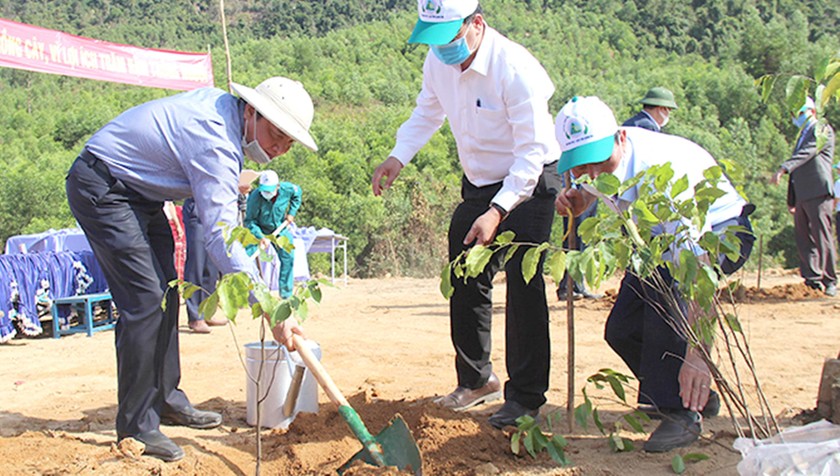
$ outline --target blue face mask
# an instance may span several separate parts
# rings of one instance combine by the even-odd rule
[[[457,40],[445,45],[431,45],[431,49],[433,52],[442,63],[449,65],[456,65],[461,64],[468,59],[471,53],[466,41],[465,35]]]
[[[803,114],[798,115],[796,118],[792,119],[792,122],[796,127],[800,129],[804,126],[808,119],[808,115],[803,113]]]

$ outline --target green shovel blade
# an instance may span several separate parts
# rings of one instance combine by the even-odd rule
[[[416,476],[422,476],[422,465],[419,449],[407,425],[401,415],[397,414],[381,432],[374,437],[382,453],[385,466],[393,466],[402,471],[410,471]],[[367,448],[363,448],[337,470],[341,476],[356,460],[361,460],[370,465],[381,466]]]

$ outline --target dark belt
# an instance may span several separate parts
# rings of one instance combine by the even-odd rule
[[[79,155],[79,159],[85,163],[110,185],[113,185],[116,181],[110,172],[106,164],[92,153],[88,149],[84,148]]]

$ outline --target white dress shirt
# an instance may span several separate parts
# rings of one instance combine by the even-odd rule
[[[457,145],[459,158],[466,177],[473,185],[480,187],[502,182],[502,187],[492,201],[508,211],[531,196],[545,165],[557,160],[560,155],[559,145],[556,141],[552,117],[548,110],[548,101],[554,92],[553,84],[542,66],[525,48],[509,40],[491,28],[486,27],[483,39],[470,67],[462,72],[459,65],[452,66],[444,64],[430,51],[424,63],[422,88],[412,115],[398,130],[395,146],[390,155],[406,165],[448,118]]]
[[[705,179],[703,172],[711,167],[718,165],[712,156],[699,145],[682,137],[655,132],[640,128],[630,127],[623,129],[627,132],[628,147],[617,168],[613,173],[622,183],[655,165],[669,163],[674,173],[672,183],[686,175],[689,187],[674,199],[683,200],[693,196],[695,185]],[[710,230],[712,226],[739,216],[746,202],[737,192],[726,176],[722,176],[716,186],[725,193],[710,206],[703,228],[699,230],[692,224],[686,220],[691,238],[689,245],[696,254],[703,253],[696,243],[702,233]],[[619,206],[625,209],[638,198],[639,188],[637,184],[620,196]],[[674,233],[678,223],[671,223],[653,232]]]

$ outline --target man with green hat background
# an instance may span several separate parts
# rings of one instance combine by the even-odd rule
[[[708,368],[696,349],[688,347],[685,337],[676,332],[672,322],[676,314],[670,302],[643,279],[628,270],[625,274],[605,327],[605,340],[624,361],[639,381],[639,404],[652,405],[664,419],[643,446],[647,452],[662,452],[689,445],[697,439],[701,431],[702,417],[716,416],[720,407],[719,396],[710,390],[711,376]],[[694,186],[705,179],[704,170],[717,165],[713,157],[700,146],[682,137],[656,133],[636,127],[619,128],[611,109],[597,97],[575,97],[561,109],[557,116],[556,133],[562,152],[558,169],[562,173],[569,169],[576,178],[586,174],[593,178],[604,173],[612,173],[623,183],[654,166],[670,163],[676,180],[686,176],[689,183],[687,189],[675,198],[683,199],[693,193]],[[708,212],[703,229],[698,230],[689,221],[685,223],[691,231],[682,247],[698,256],[705,252],[696,244],[699,237],[711,228],[711,224],[740,219],[747,204],[724,176],[716,186],[725,193]],[[560,192],[555,203],[557,212],[562,216],[570,210],[577,216],[595,201],[595,197],[583,190],[573,188]],[[618,209],[627,210],[640,194],[638,184],[616,198]],[[673,280],[666,267],[661,267],[658,274],[666,282]],[[672,224],[665,224],[656,232],[665,233],[677,228]],[[671,250],[670,255],[678,257],[680,250]]]
[[[463,170],[462,201],[452,215],[448,237],[450,260],[471,246],[491,243],[498,232],[513,230],[517,241],[538,243],[549,240],[553,218],[553,201],[560,184],[555,165],[560,153],[547,104],[555,89],[544,68],[527,50],[488,27],[476,0],[418,0],[419,19],[408,42],[431,45],[423,67],[423,83],[412,116],[398,129],[395,148],[373,173],[372,186],[375,196],[389,188],[402,169],[448,119]],[[506,363],[508,378],[504,389],[505,403],[488,421],[497,429],[514,423],[522,415],[536,416],[546,400],[545,393],[548,389],[550,353],[548,309],[542,272],[526,284],[521,273],[524,248],[506,263]],[[503,253],[494,257],[479,277],[467,280],[452,278],[454,293],[450,301],[450,322],[458,388],[439,400],[439,404],[457,411],[500,398],[501,386],[490,361],[493,275],[502,267]]]
[[[643,105],[643,110],[623,123],[622,126],[627,127],[641,127],[656,132],[660,132],[663,127],[669,122],[670,113],[672,109],[678,109],[672,92],[664,87],[652,87],[639,102]]]

